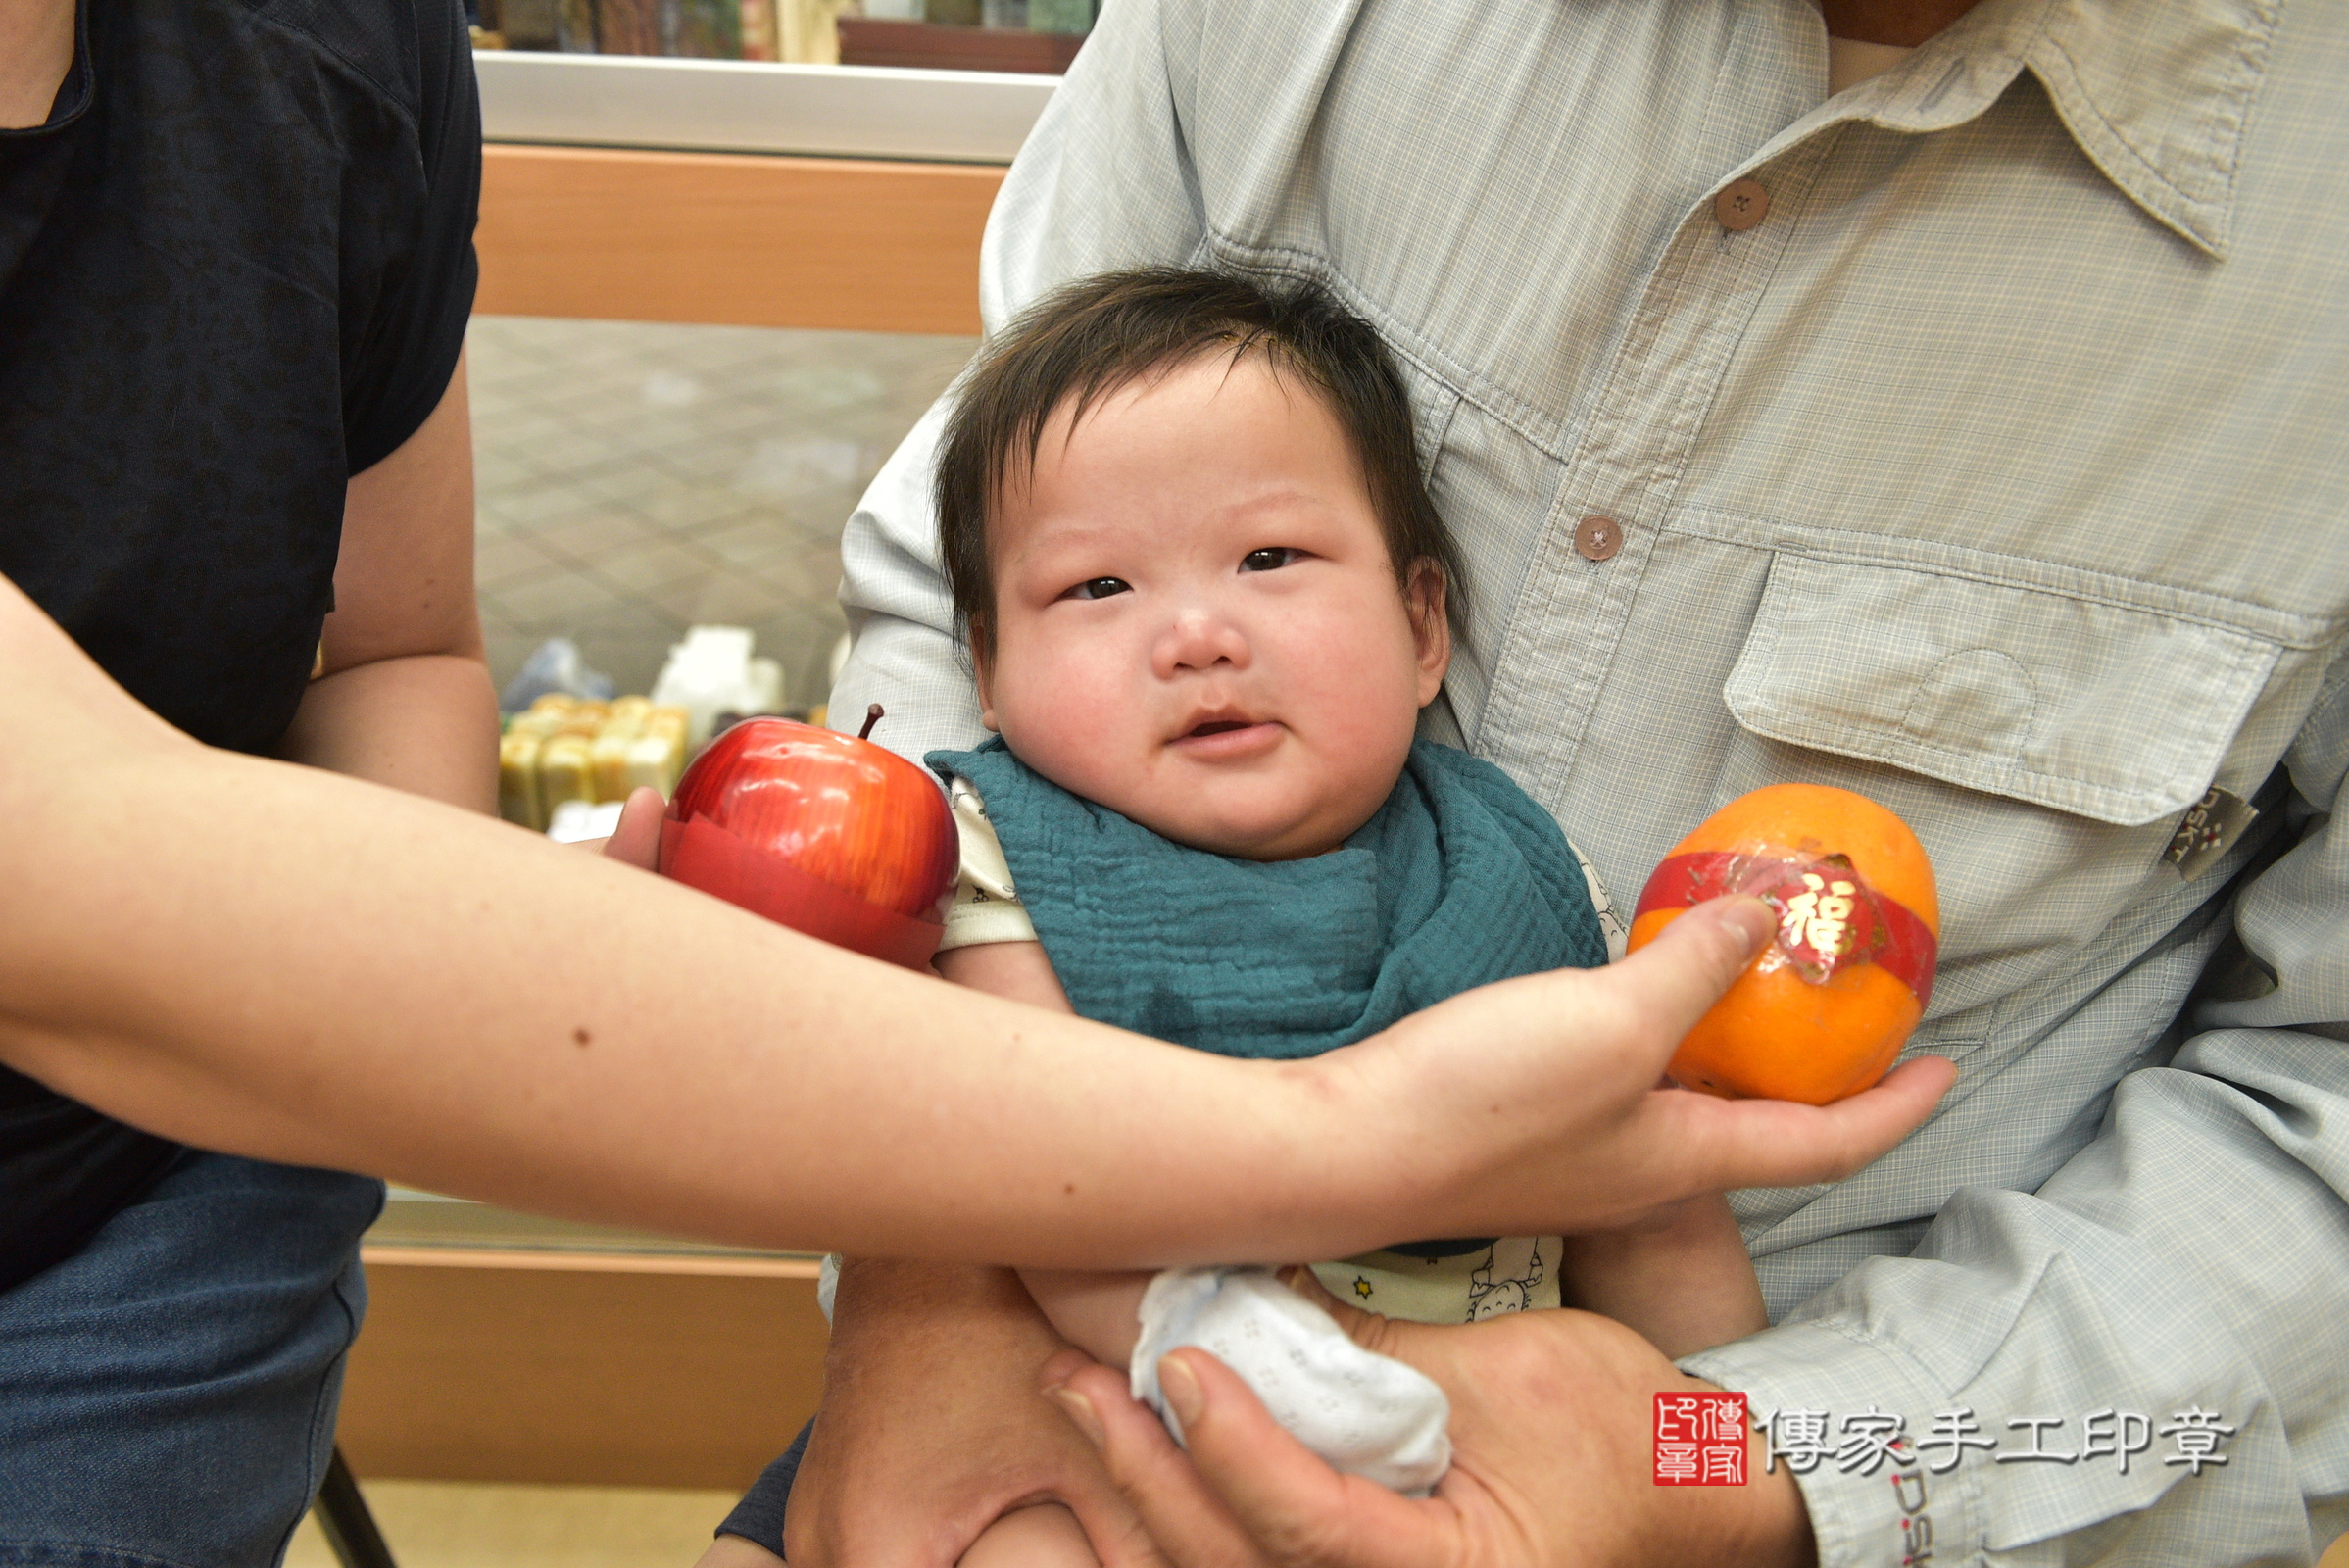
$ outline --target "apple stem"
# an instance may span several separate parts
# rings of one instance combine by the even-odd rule
[[[861,740],[868,739],[877,722],[884,716],[883,706],[876,702],[868,706],[864,722],[857,738]]]

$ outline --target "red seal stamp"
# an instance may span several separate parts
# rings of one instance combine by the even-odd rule
[[[1746,1395],[1736,1392],[1696,1391],[1654,1396],[1653,1484],[1660,1486],[1745,1486],[1748,1425]]]

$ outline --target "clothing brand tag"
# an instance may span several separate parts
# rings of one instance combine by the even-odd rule
[[[2257,808],[2229,791],[2214,786],[2184,816],[2164,855],[2165,860],[2174,865],[2184,879],[2191,880],[2208,868],[2260,813]]]

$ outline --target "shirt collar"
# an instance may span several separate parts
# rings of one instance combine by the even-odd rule
[[[1854,89],[1847,116],[1920,133],[1960,124],[1982,114],[2025,68],[2040,81],[2071,135],[2099,170],[2149,216],[2214,257],[2225,257],[2230,237],[2235,179],[2251,110],[2265,74],[2281,5],[2273,0],[1985,0],[1893,71]]]

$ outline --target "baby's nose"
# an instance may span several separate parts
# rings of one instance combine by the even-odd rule
[[[1230,618],[1205,605],[1186,606],[1174,615],[1158,642],[1153,662],[1162,678],[1180,671],[1211,668],[1219,665],[1245,667],[1248,658],[1248,638]]]

